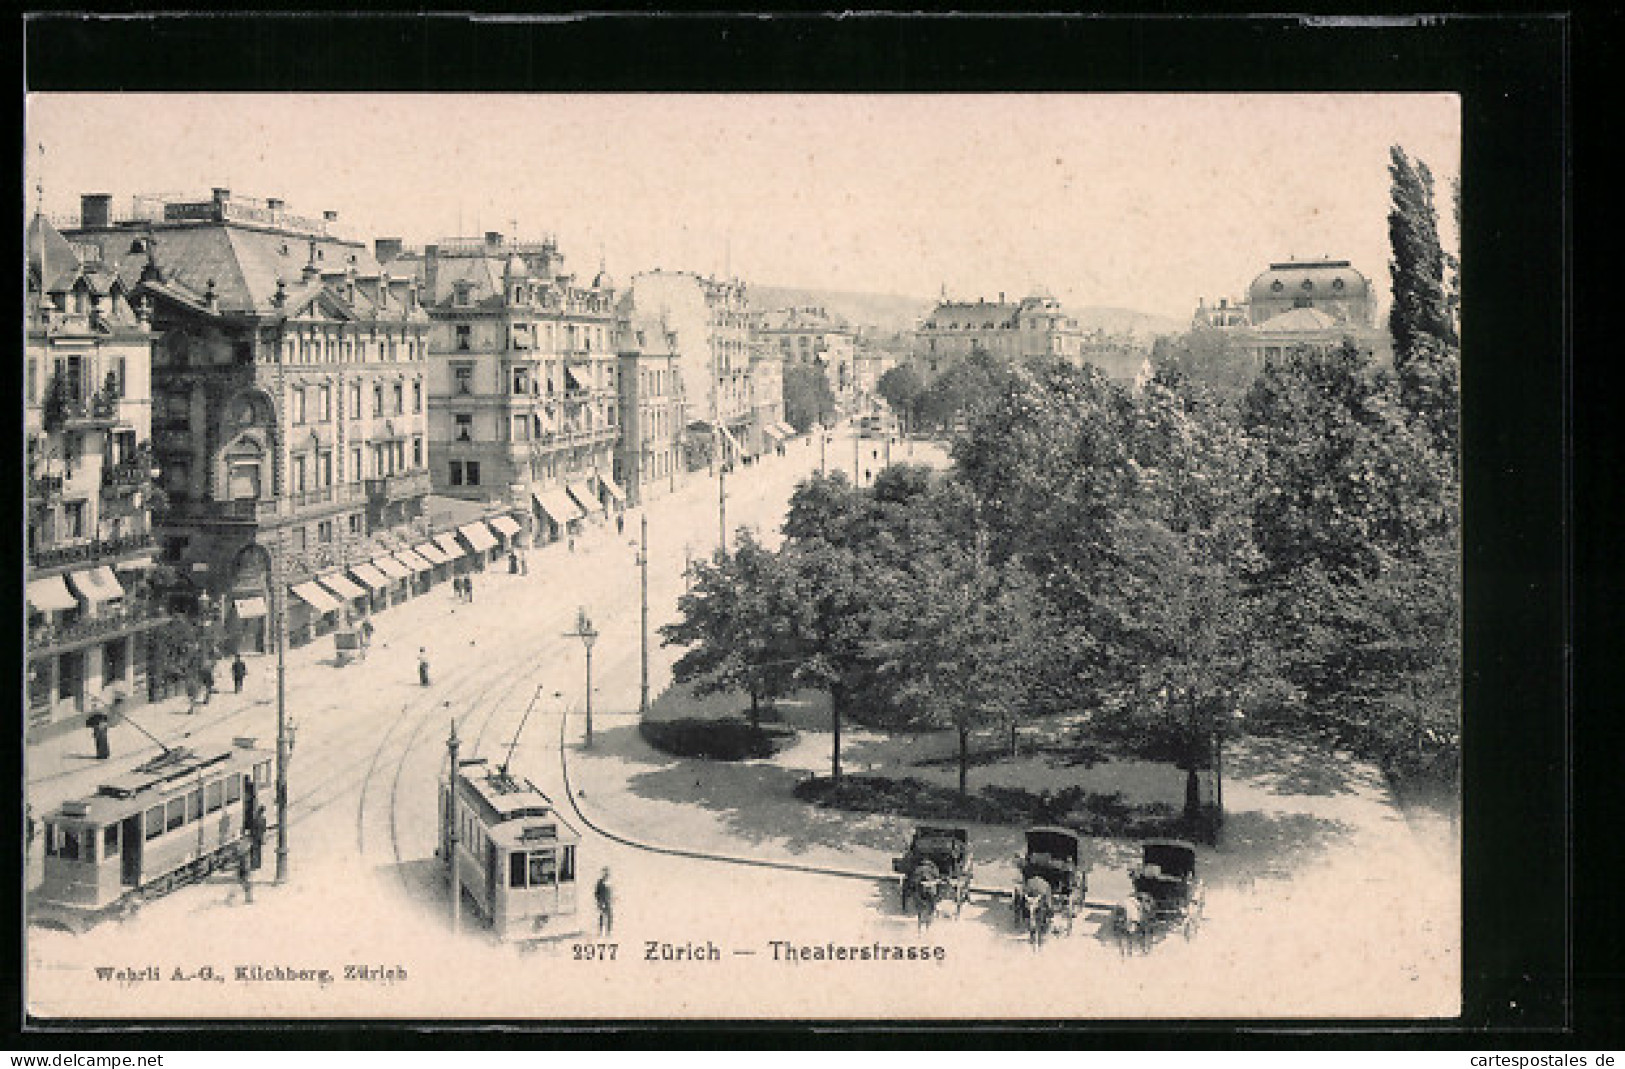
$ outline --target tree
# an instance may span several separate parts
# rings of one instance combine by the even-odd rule
[[[1040,598],[1033,578],[1018,565],[988,566],[979,547],[969,552],[958,546],[943,545],[932,555],[918,557],[900,587],[900,597],[879,622],[877,678],[896,711],[914,720],[955,729],[958,747],[958,788],[961,795],[968,793],[969,737],[979,727],[1003,724],[1013,732],[1027,711],[1027,697],[1033,682],[1031,663],[1041,646]]]
[[[877,390],[893,411],[905,420],[905,432],[910,428],[911,418],[920,397],[926,387],[924,379],[911,363],[903,363],[892,367],[882,374],[877,383]]]
[[[919,396],[915,409],[920,424],[947,428],[960,419],[969,419],[995,402],[1009,388],[1015,368],[1008,362],[981,349],[977,349],[951,364],[935,377]]]
[[[1456,262],[1441,249],[1432,175],[1423,161],[1412,161],[1398,145],[1390,149],[1391,207],[1388,220],[1392,259],[1390,265],[1394,296],[1390,320],[1400,404],[1427,427],[1439,452],[1455,456],[1459,429],[1459,342],[1455,326]],[[1445,273],[1447,266],[1452,270],[1448,287]]]
[[[785,418],[799,433],[805,433],[816,423],[832,425],[836,406],[834,394],[823,369],[812,364],[791,361],[784,364],[782,375]]]
[[[1151,362],[1154,372],[1164,375],[1179,375],[1206,388],[1216,396],[1228,401],[1238,401],[1246,393],[1257,373],[1258,366],[1251,354],[1237,344],[1230,331],[1210,328],[1198,328],[1182,335],[1159,336],[1153,344]]]
[[[792,690],[794,665],[790,658],[788,619],[784,610],[786,578],[779,556],[761,546],[747,529],[740,530],[733,553],[719,551],[711,561],[693,565],[693,587],[679,598],[679,621],[661,627],[662,644],[689,647],[672,668],[676,682],[693,684],[698,695],[741,689],[750,695],[750,726],[760,727],[760,704],[788,694]]]

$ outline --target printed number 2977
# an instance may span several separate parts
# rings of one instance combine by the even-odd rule
[[[618,943],[591,943],[581,944],[573,944],[573,960],[590,961],[597,960],[612,961],[617,959]]]

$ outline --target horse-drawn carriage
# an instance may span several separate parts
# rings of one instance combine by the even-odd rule
[[[973,868],[972,854],[967,831],[962,828],[919,826],[905,855],[893,860],[893,870],[900,874],[900,899],[902,909],[909,910],[911,902],[918,908],[922,921],[928,921],[941,901],[952,901],[957,917],[969,895]]]
[[[1141,861],[1128,870],[1134,890],[1133,895],[1114,909],[1115,926],[1127,950],[1137,942],[1144,948],[1151,940],[1178,928],[1188,939],[1194,934],[1202,919],[1205,900],[1205,887],[1197,875],[1196,847],[1187,841],[1159,839],[1145,841],[1141,847]]]
[[[1082,840],[1076,832],[1062,827],[1035,827],[1026,832],[1027,855],[1016,859],[1020,876],[1013,894],[1013,908],[1017,925],[1025,928],[1033,942],[1040,941],[1051,929],[1070,934],[1076,917],[1083,909],[1086,886],[1086,871],[1082,863]]]

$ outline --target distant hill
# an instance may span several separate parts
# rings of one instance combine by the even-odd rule
[[[845,318],[854,325],[873,327],[884,333],[913,331],[920,320],[936,306],[936,299],[895,295],[768,286],[751,284],[746,291],[752,310],[762,311],[795,306],[822,307]],[[1113,307],[1084,307],[1070,309],[1085,331],[1102,330],[1115,335],[1131,331],[1141,337],[1184,332],[1189,324],[1176,318]]]

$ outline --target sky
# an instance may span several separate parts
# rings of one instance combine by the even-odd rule
[[[464,95],[32,94],[27,98],[26,194],[50,213],[76,213],[81,193],[205,199],[216,185],[253,198],[279,197],[302,216],[337,210],[341,226],[358,238],[401,237],[412,245],[493,230],[526,238],[556,234],[569,268],[589,277],[602,261],[617,280],[656,267],[735,275],[756,284],[969,299],[1023,296],[1041,285],[1071,306],[1113,306],[1187,319],[1199,298],[1239,297],[1267,263],[1296,256],[1350,259],[1388,296],[1388,147],[1397,143],[1434,170],[1446,245],[1454,245],[1449,181],[1460,172],[1459,99],[1443,94],[1189,95]]]

